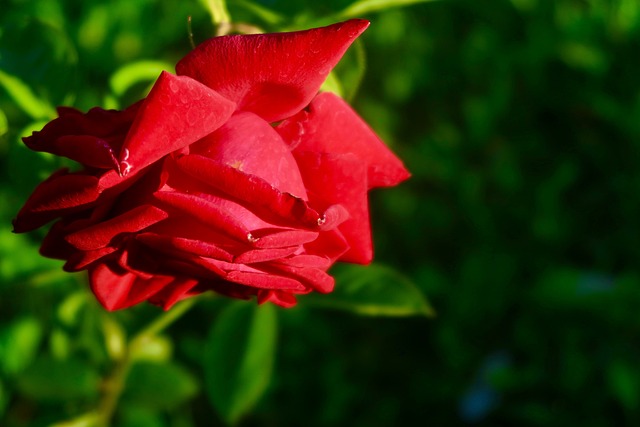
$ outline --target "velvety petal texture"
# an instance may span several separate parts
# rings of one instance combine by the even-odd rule
[[[237,103],[240,110],[253,112],[269,122],[280,121],[303,109],[315,95],[333,67],[337,64],[347,49],[370,24],[364,20],[350,20],[345,22],[310,30],[286,33],[223,36],[210,39],[201,44],[178,63],[176,69],[178,75],[190,76],[215,90],[227,98]]]
[[[367,264],[373,257],[367,191],[375,187],[395,185],[409,176],[403,164],[344,101],[331,93],[318,93],[320,86],[352,42],[370,25],[366,20],[352,20],[326,27],[290,33],[224,36],[205,41],[177,64],[177,76],[163,71],[146,98],[122,111],[95,108],[85,113],[64,106],[58,109],[59,117],[23,141],[29,148],[71,158],[82,166],[78,171],[58,170],[36,188],[14,220],[14,232],[27,232],[55,220],[40,248],[43,256],[64,260],[65,271],[88,271],[90,286],[98,301],[108,310],[122,309],[146,301],[167,309],[180,300],[205,292],[290,307],[296,304],[296,295],[312,292],[331,293],[336,283],[327,271],[337,261]]]

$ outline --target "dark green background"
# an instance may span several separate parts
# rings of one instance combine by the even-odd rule
[[[634,426],[640,424],[640,194],[640,4],[635,0],[447,0],[370,14],[371,28],[361,37],[369,67],[352,104],[404,161],[414,176],[400,187],[371,194],[377,262],[393,266],[418,285],[439,314],[434,318],[374,318],[301,306],[279,312],[280,328],[276,369],[267,394],[241,426],[386,426],[401,425]],[[72,417],[93,407],[108,360],[95,327],[102,313],[95,303],[77,314],[68,295],[85,295],[83,280],[58,273],[59,263],[40,259],[36,251],[41,232],[27,237],[10,235],[10,219],[36,183],[59,165],[60,161],[29,152],[18,144],[18,136],[34,121],[0,88],[0,108],[8,118],[9,128],[0,138],[0,295],[0,425],[37,426]],[[40,98],[85,109],[96,105],[123,106],[141,96],[145,83],[107,100],[110,76],[123,65],[142,59],[174,62],[189,50],[186,17],[192,15],[195,40],[200,41],[214,33],[208,16],[199,1],[5,1],[1,19],[0,70],[21,77]],[[200,304],[168,331],[149,360],[166,364],[139,369],[140,384],[163,377],[156,389],[182,387],[174,401],[125,395],[118,425],[163,426],[208,426],[220,423],[202,390],[200,354],[209,327],[223,303],[217,300]],[[287,18],[279,25],[269,25],[229,0],[232,17],[270,30],[301,27],[341,10],[349,1],[260,1]],[[51,359],[66,361],[73,378],[48,391],[40,373]],[[128,332],[158,313],[152,306],[117,314]],[[50,24],[34,24],[34,17]]]

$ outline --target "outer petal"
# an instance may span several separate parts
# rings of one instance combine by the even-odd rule
[[[124,176],[132,169],[138,170],[174,151],[182,148],[194,142],[215,130],[230,117],[235,108],[235,104],[191,78],[176,76],[163,71],[142,106],[126,138],[119,156],[120,171]]]
[[[282,123],[277,129],[295,150],[323,153],[341,154],[352,153],[367,165],[369,188],[384,186],[393,186],[406,179],[410,176],[400,160],[393,154],[368,126],[351,108],[347,103],[337,96],[329,92],[320,94],[310,103],[309,112],[303,111],[294,117]]]
[[[56,155],[65,156],[82,164],[91,167],[108,169],[117,167],[115,156],[120,150],[125,136],[134,119],[140,104],[136,103],[123,111],[109,110],[104,110],[98,107],[90,109],[86,114],[72,108],[66,107],[58,108],[59,117],[48,123],[40,132],[35,132],[30,136],[22,139],[31,150],[48,152]]]
[[[126,308],[141,302],[149,298],[174,281],[174,277],[156,275],[146,279],[135,274],[122,269],[117,266],[111,266],[107,264],[99,264],[89,271],[89,275],[91,288],[99,302],[107,309],[111,311]]]
[[[373,255],[367,195],[367,182],[366,165],[361,162],[359,158],[351,154],[335,155],[306,152],[296,152],[296,157],[303,173],[303,178],[308,189],[310,202],[320,206],[339,204],[345,207],[349,214],[349,218],[338,227],[351,248],[339,258],[342,261],[365,264],[370,262]]]
[[[369,22],[364,20],[352,20],[325,27],[298,32],[254,35],[236,35],[212,38],[201,44],[176,65],[177,74],[189,76],[212,88],[227,98],[236,102],[239,110],[255,112],[269,122],[281,120],[290,116],[307,105],[317,92],[331,70],[335,66],[351,43],[368,27]]]
[[[70,173],[66,170],[60,170],[39,185],[31,195],[13,222],[14,232],[20,233],[33,230],[62,215],[86,209],[90,203],[96,201],[100,193],[98,186],[98,179],[89,175]]]

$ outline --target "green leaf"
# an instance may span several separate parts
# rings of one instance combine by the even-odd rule
[[[640,389],[637,377],[637,371],[627,364],[621,361],[614,361],[608,368],[608,382],[613,394],[621,403],[627,409],[631,410],[637,407],[640,402]]]
[[[98,373],[90,366],[83,361],[71,359],[59,360],[48,357],[43,357],[38,359],[17,378],[17,387],[20,392],[32,399],[53,402],[65,402],[75,399],[92,399],[98,396],[100,380]]]
[[[362,17],[364,15],[388,9],[407,6],[435,1],[438,0],[361,0],[355,2],[337,14],[336,17],[338,20]]]
[[[110,78],[110,87],[113,93],[117,96],[121,96],[135,84],[143,82],[151,82],[156,80],[162,71],[168,71],[173,68],[171,64],[160,61],[138,61],[126,65],[118,69]]]
[[[270,305],[255,306],[255,304],[239,301],[231,304],[224,310],[210,332],[205,348],[204,361],[206,388],[210,400],[223,419],[232,424],[237,423],[243,415],[247,414],[265,391],[270,382],[274,361],[277,319],[274,307]]]
[[[30,88],[23,81],[16,77],[6,73],[0,69],[0,86],[2,86],[18,107],[35,120],[44,119],[49,119],[55,117],[55,110],[49,103],[37,97]]]
[[[241,0],[237,0],[233,2],[234,6],[240,7],[248,11],[260,19],[271,25],[276,25],[280,24],[285,21],[285,17],[261,5],[255,3],[251,1]]]
[[[10,396],[9,396],[8,392],[1,381],[0,382],[0,419],[3,417],[4,413],[9,401]]]
[[[0,109],[0,137],[4,135],[8,132],[9,128],[8,125],[8,121],[6,115],[3,110]]]
[[[34,317],[23,317],[4,327],[0,331],[0,365],[2,372],[8,375],[14,375],[18,373],[28,366],[35,359],[42,336],[42,327]]]
[[[149,409],[127,404],[125,403],[119,411],[118,424],[119,427],[163,427],[167,424],[163,423],[162,415],[156,411],[149,410]]]
[[[78,84],[78,57],[75,47],[63,29],[34,18],[9,20],[0,36],[0,69],[2,73],[0,83],[13,99],[16,104],[34,119],[50,119],[56,114],[51,106],[68,104],[73,101]]]
[[[363,315],[378,316],[410,316],[414,315],[429,316],[434,316],[435,313],[424,296],[416,285],[396,271],[388,267],[374,264],[368,266],[352,265],[338,265],[331,271],[336,279],[336,285],[333,292],[326,295],[315,293],[299,298],[303,301],[318,306],[348,311]]]
[[[132,366],[127,378],[125,391],[121,400],[137,405],[156,410],[169,409],[174,408],[195,395],[199,389],[197,381],[191,373],[181,366],[174,363],[159,363],[147,361],[137,361]]]

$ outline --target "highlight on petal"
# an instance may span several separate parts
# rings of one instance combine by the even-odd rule
[[[240,111],[250,111],[270,122],[282,120],[294,114],[306,106],[316,93],[330,72],[353,42],[369,25],[368,21],[355,19],[325,27],[296,32],[252,35],[233,35],[213,38],[203,42],[177,64],[176,69],[178,75],[190,76],[213,89],[229,100],[236,102]]]
[[[291,146],[294,151],[308,151],[320,153],[339,154],[354,154],[367,165],[369,188],[391,186],[395,185],[411,176],[402,163],[386,146],[369,127],[346,102],[333,93],[325,92],[314,98],[309,107],[309,112],[303,110],[297,115],[283,122],[276,128]]]
[[[132,170],[139,170],[168,154],[184,147],[207,135],[222,125],[231,115],[235,108],[235,104],[204,85],[188,77],[176,76],[163,71],[148,96],[143,103],[122,147],[119,157],[120,173],[125,176]]]

